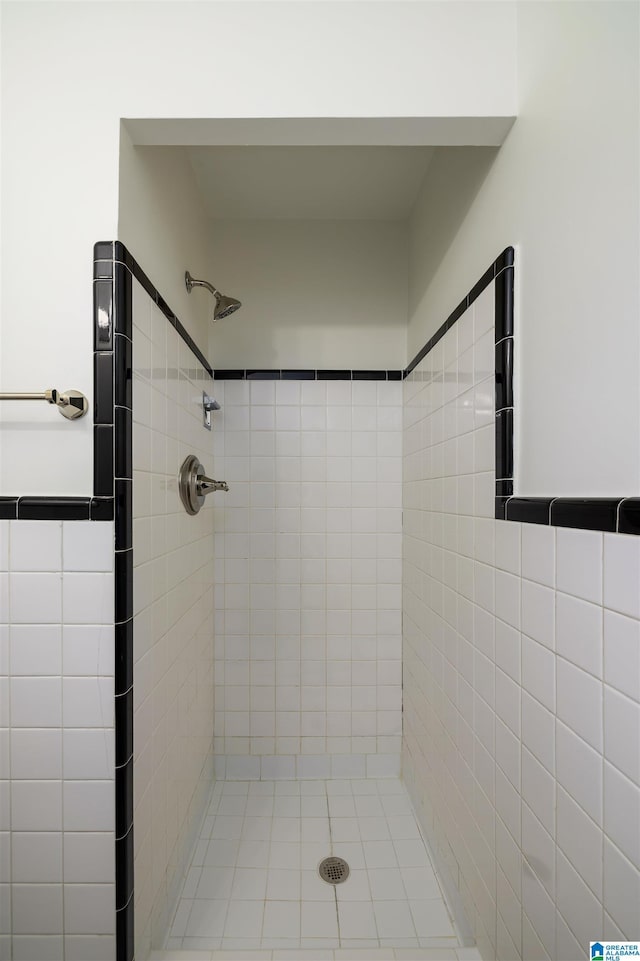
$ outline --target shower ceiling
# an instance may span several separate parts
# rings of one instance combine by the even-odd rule
[[[193,147],[188,150],[200,192],[210,217],[218,219],[390,220],[401,221],[408,219],[434,152],[434,147],[344,146],[245,146],[226,147]]]

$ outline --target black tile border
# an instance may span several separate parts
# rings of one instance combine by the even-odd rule
[[[406,373],[402,370],[329,369],[316,369],[294,370],[268,368],[270,369],[213,369],[214,380],[299,380],[310,381],[317,380],[321,381],[334,380],[361,381],[402,381]]]
[[[496,519],[560,527],[640,535],[640,497],[584,498],[549,497],[519,497],[513,495],[514,449],[514,405],[513,382],[514,358],[514,300],[515,256],[514,247],[508,247],[499,256],[436,332],[416,355],[403,373],[404,378],[409,375],[489,284],[495,280],[494,304],[495,316],[495,472],[496,482],[494,515]]]

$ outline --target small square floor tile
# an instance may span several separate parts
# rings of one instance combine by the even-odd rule
[[[302,903],[301,918],[301,936],[306,939],[315,938],[338,938],[338,932],[335,901],[307,901]]]
[[[300,920],[301,910],[299,902],[275,901],[266,901],[263,928],[263,938],[290,938],[298,940],[300,936]]]
[[[373,906],[379,939],[399,939],[416,937],[416,933],[411,912],[405,899],[396,901],[388,900],[384,901],[374,901]]]
[[[224,928],[224,938],[258,939],[261,937],[264,908],[264,901],[243,901],[237,900],[229,902],[229,907]]]
[[[338,903],[339,930],[341,939],[352,939],[361,938],[368,939],[377,937],[376,923],[372,903],[368,901],[346,901]]]

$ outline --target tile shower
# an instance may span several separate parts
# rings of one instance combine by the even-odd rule
[[[5,497],[0,530],[0,683],[11,695],[11,712],[0,715],[3,750],[2,817],[3,885],[12,865],[11,899],[3,888],[1,957],[103,961],[114,957],[113,870],[103,846],[116,838],[117,961],[133,959],[133,907],[138,960],[190,948],[214,959],[218,951],[259,951],[274,959],[316,949],[326,956],[457,958],[497,958],[581,959],[589,937],[632,938],[640,899],[640,607],[640,539],[615,530],[633,530],[638,502],[512,499],[510,394],[505,392],[505,329],[493,327],[508,264],[501,257],[401,379],[400,371],[219,371],[217,378],[161,297],[120,244],[114,250],[114,295],[106,305],[115,320],[115,401],[96,430],[96,496],[91,504],[52,504],[50,510],[82,510],[85,521],[24,520],[34,505]],[[192,451],[231,487],[190,518],[181,509],[174,475],[184,455]],[[64,760],[28,770],[18,750],[36,731],[49,743],[62,745]],[[334,889],[317,878],[317,863],[331,853],[350,863],[350,879]],[[131,400],[119,377],[130,378],[122,338],[133,338],[133,464],[126,460]],[[61,810],[17,804],[28,790],[62,795]],[[17,639],[41,659],[42,676],[22,677]],[[46,624],[34,624],[25,600],[33,587],[47,600]],[[203,389],[220,401],[211,436],[201,426]],[[58,693],[25,711],[22,687],[44,685]],[[495,487],[495,377],[500,379],[497,444],[501,470]],[[28,847],[36,836],[50,855],[36,865]],[[115,524],[87,521],[108,517],[109,491],[115,491]],[[35,569],[27,545],[32,535],[43,545]],[[115,662],[116,724],[103,698],[113,695]],[[116,430],[115,468],[105,441]],[[96,737],[106,749],[99,768]]]

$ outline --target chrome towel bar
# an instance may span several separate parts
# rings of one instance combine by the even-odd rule
[[[88,400],[81,392],[72,389],[61,392],[53,388],[40,393],[30,392],[0,392],[0,401],[45,401],[57,407],[62,416],[68,419],[76,419],[85,415],[89,408]]]

